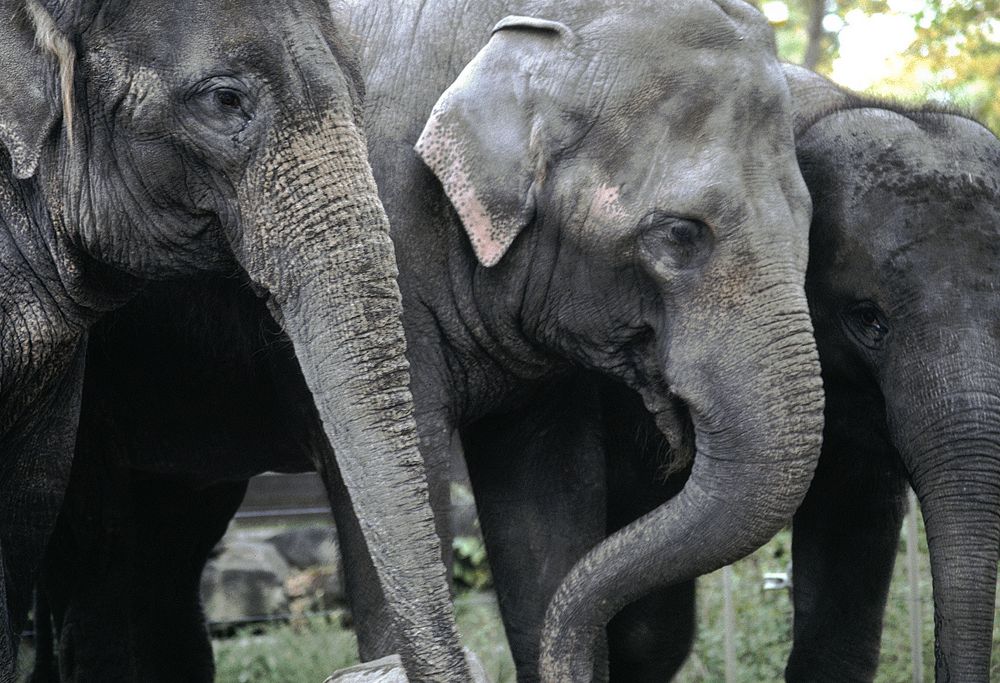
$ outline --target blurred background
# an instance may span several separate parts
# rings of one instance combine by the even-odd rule
[[[802,64],[851,89],[913,101],[931,100],[956,106],[987,124],[996,134],[1000,129],[1000,0],[751,0],[768,18],[776,32],[779,55],[786,61]]]

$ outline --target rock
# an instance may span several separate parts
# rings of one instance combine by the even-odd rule
[[[392,655],[375,661],[364,663],[338,671],[328,678],[324,683],[408,683],[408,679],[402,667],[401,658],[397,655]],[[471,683],[490,683],[482,664],[474,652],[465,647],[464,651],[471,675]]]
[[[333,565],[340,567],[340,553],[334,530],[331,526],[311,526],[289,529],[271,536],[267,539],[278,551],[290,565],[298,569],[306,569],[317,566]]]
[[[341,670],[326,679],[325,683],[408,683],[408,679],[402,667],[401,660],[398,655],[392,655],[378,660],[364,663]]]
[[[239,621],[247,618],[286,614],[288,610],[288,602],[283,588],[290,572],[289,565],[271,544],[260,542],[238,541],[225,545],[221,553],[207,564],[201,580],[201,594],[207,618],[214,623]]]

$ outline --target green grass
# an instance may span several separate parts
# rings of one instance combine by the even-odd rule
[[[339,618],[311,617],[297,624],[275,626],[252,632],[248,630],[234,637],[214,641],[217,683],[320,683],[333,672],[357,662],[357,645],[353,632],[342,626]],[[515,681],[514,667],[507,645],[495,600],[487,593],[467,593],[456,599],[456,616],[464,644],[478,654],[492,682]]]
[[[285,683],[319,683],[334,670],[354,662],[357,649],[352,635],[336,621],[314,618],[298,626],[279,626],[267,629],[263,636],[246,636],[216,641],[217,681],[224,683],[276,682]],[[789,561],[790,535],[786,530],[752,556],[734,565],[733,588],[736,625],[737,678],[740,682],[780,681],[791,643],[791,600],[787,590],[762,591],[762,572],[785,570]],[[466,593],[458,598],[456,612],[464,643],[479,655],[494,683],[513,683],[515,676],[494,600],[487,594]],[[699,584],[699,631],[694,652],[676,679],[681,683],[719,682],[724,680],[723,596],[721,571],[702,578]],[[908,601],[909,591],[906,573],[904,531],[887,610],[878,682],[901,683],[911,680]],[[921,527],[920,542],[921,575],[920,589],[923,624],[923,653],[925,680],[933,680],[933,613],[929,566]],[[994,629],[994,650],[991,680],[1000,680],[1000,624]]]
[[[733,566],[733,589],[736,626],[737,681],[749,683],[783,680],[784,666],[791,648],[792,599],[788,591],[762,591],[762,573],[770,571],[783,571],[788,565],[790,549],[790,532],[784,531],[753,555]],[[699,633],[691,656],[675,680],[679,683],[721,682],[725,676],[722,571],[700,578],[698,594]],[[906,530],[904,525],[886,610],[877,683],[902,683],[912,680],[909,603],[910,593],[906,561]],[[922,659],[925,682],[934,679],[933,605],[930,569],[922,519],[919,523],[918,541],[920,606],[922,621]],[[990,680],[1000,680],[1000,619],[995,619]]]

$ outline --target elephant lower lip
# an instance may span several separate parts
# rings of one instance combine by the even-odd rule
[[[663,464],[664,477],[688,467],[693,461],[695,454],[695,432],[688,405],[675,393],[643,392],[643,397],[646,407],[653,415],[657,427],[664,436],[670,447]]]

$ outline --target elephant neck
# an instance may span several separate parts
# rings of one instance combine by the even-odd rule
[[[436,277],[426,271],[412,272],[413,263],[400,253],[401,284],[404,300],[404,314],[418,415],[424,406],[448,406],[448,418],[455,427],[512,406],[541,383],[569,371],[566,361],[551,354],[528,336],[520,296],[523,285],[517,274],[484,269],[475,262],[460,226],[454,226],[451,246],[440,246],[445,255],[439,263]]]

